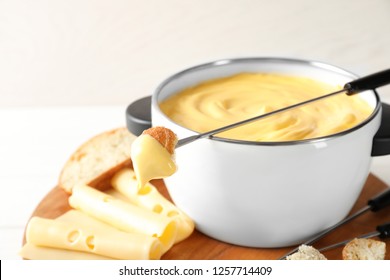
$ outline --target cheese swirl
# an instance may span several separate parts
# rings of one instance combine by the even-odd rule
[[[256,73],[241,73],[233,76],[211,80],[184,90],[172,96],[160,103],[161,110],[171,119],[178,124],[198,132],[206,132],[233,123],[272,111],[341,89],[341,86],[328,84],[308,78],[274,74]],[[367,118],[373,110],[368,103],[357,95],[351,96],[342,94],[319,101],[285,112],[218,134],[217,136],[226,138],[251,141],[290,141],[316,138],[334,134],[355,126]]]

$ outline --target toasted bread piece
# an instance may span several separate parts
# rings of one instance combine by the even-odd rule
[[[132,142],[137,138],[124,127],[102,133],[92,138],[79,147],[72,155],[63,168],[59,178],[59,186],[70,194],[74,185],[78,183],[83,183],[96,188],[103,190],[109,187],[111,177],[122,168],[131,166],[130,149]]]
[[[156,139],[159,143],[167,149],[169,153],[173,154],[178,140],[176,134],[172,131],[170,129],[163,127],[157,126],[148,129],[142,132],[144,133],[141,134],[147,134],[151,136]]]
[[[295,253],[286,257],[286,260],[327,260],[325,256],[318,251],[318,250],[311,246],[306,245],[302,245],[298,247],[298,252]]]
[[[384,260],[386,252],[386,243],[372,239],[356,238],[346,244],[347,245],[343,248],[342,255],[343,260]]]

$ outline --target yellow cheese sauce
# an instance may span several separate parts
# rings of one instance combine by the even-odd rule
[[[143,187],[152,179],[164,178],[170,176],[175,173],[177,168],[172,154],[154,138],[147,134],[143,134],[136,139],[132,144],[131,149],[131,157],[133,165],[133,168],[137,178],[139,191],[142,191]]]
[[[172,96],[160,103],[161,110],[173,121],[182,126],[198,132],[206,132],[233,123],[250,118],[329,93],[342,89],[341,85],[332,85],[308,78],[274,74],[256,73],[241,73],[233,76],[211,80],[184,90]],[[335,96],[319,101],[251,123],[219,134],[217,136],[226,138],[253,141],[289,141],[316,138],[340,132],[350,128],[360,123],[372,113],[373,109],[368,103],[357,95],[351,96],[340,94]]]

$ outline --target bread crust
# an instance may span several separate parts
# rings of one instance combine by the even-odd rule
[[[175,147],[177,143],[178,140],[176,135],[174,132],[167,128],[159,126],[157,126],[148,129],[142,132],[144,133],[141,134],[147,134],[151,136],[156,139],[159,143],[167,149],[169,153],[174,154]]]
[[[356,238],[346,244],[342,251],[342,256],[343,260],[382,260],[385,258],[386,250],[386,243],[372,239]]]
[[[62,188],[68,193],[71,193],[73,186],[77,183],[83,183],[101,190],[107,189],[110,185],[110,180],[114,173],[125,167],[131,167],[130,150],[131,143],[137,138],[133,135],[124,127],[120,127],[99,134],[93,137],[81,145],[70,157],[65,164],[60,174],[58,184]]]

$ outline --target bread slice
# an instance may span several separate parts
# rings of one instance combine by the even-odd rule
[[[178,139],[175,133],[169,129],[164,127],[157,126],[148,129],[142,132],[144,133],[141,134],[147,134],[151,136],[157,140],[161,145],[167,149],[170,154],[174,154],[175,147],[178,141]]]
[[[342,255],[343,260],[384,260],[386,252],[386,243],[372,239],[356,238],[346,244],[347,245],[343,248]]]
[[[114,173],[125,167],[131,167],[130,150],[132,142],[137,138],[124,127],[119,128],[102,133],[92,138],[77,149],[66,163],[59,177],[59,186],[70,194],[74,185],[78,183],[83,183],[101,190],[103,190],[109,187],[109,182]]]
[[[325,256],[318,251],[318,250],[311,246],[306,245],[302,244],[304,245],[299,246],[298,251],[295,253],[286,257],[286,260],[327,260]]]

